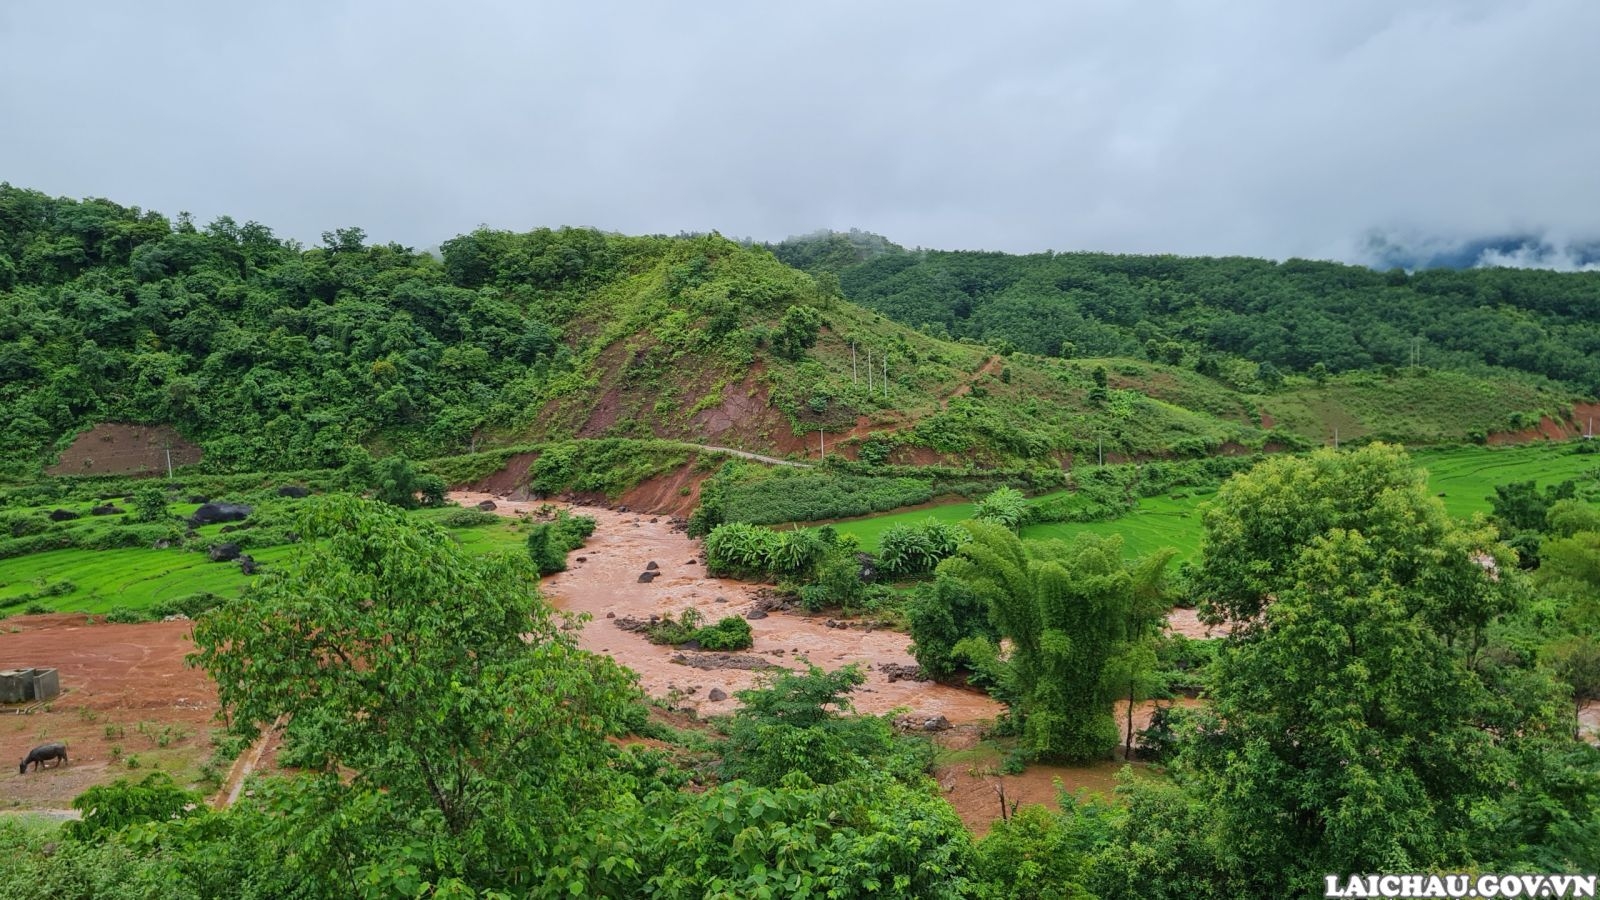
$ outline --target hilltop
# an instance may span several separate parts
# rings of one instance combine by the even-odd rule
[[[437,255],[367,242],[359,228],[331,231],[316,248],[279,239],[265,226],[222,218],[206,226],[102,200],[57,199],[6,185],[0,193],[0,476],[34,479],[79,435],[100,422],[168,426],[203,453],[202,468],[217,472],[334,468],[361,452],[435,458],[574,437],[663,438],[784,456],[838,454],[871,462],[1057,466],[1089,454],[1113,459],[1234,453],[1376,437],[1420,443],[1488,439],[1490,434],[1571,422],[1574,384],[1493,367],[1283,371],[1236,356],[1190,359],[1187,351],[1094,337],[1107,329],[1085,326],[1069,358],[1039,341],[988,334],[956,340],[884,301],[872,267],[930,265],[875,236],[844,237],[839,271],[798,271],[765,248],[742,246],[719,236],[623,236],[582,229],[471,232],[443,242]],[[94,457],[80,446],[69,458],[92,475]]]

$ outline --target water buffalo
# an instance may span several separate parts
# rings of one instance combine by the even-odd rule
[[[26,773],[28,765],[33,764],[36,771],[47,760],[59,760],[58,765],[69,763],[65,744],[57,742],[40,745],[32,749],[22,761],[19,770],[19,774]]]

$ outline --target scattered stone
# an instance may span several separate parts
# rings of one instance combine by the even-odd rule
[[[879,671],[886,675],[888,681],[892,683],[901,680],[908,680],[922,682],[930,680],[919,666],[895,663],[884,663],[879,666]]]
[[[924,714],[908,714],[899,716],[894,719],[894,726],[900,730],[909,731],[934,732],[949,730],[952,726],[946,717],[941,714],[936,714],[931,716]]]
[[[648,571],[655,571],[660,569],[659,565],[655,561],[651,561],[647,563],[645,569]]]
[[[621,513],[626,513],[630,511],[628,507],[624,505],[616,507],[616,512]]]
[[[718,596],[714,600],[715,603],[719,603],[724,604],[728,602],[725,597]]]
[[[208,553],[210,560],[214,562],[231,561],[239,558],[241,554],[241,549],[237,543],[223,543],[209,546]]]
[[[95,516],[100,516],[121,514],[125,511],[111,503],[106,505],[96,506],[91,509],[91,514]]]
[[[160,539],[153,543],[152,549],[157,550],[164,550],[170,548],[171,544],[169,540],[165,539]]]
[[[710,670],[730,669],[758,671],[775,667],[766,660],[754,655],[733,653],[711,653],[676,653],[670,658],[670,662],[695,668]]]
[[[80,514],[76,512],[64,509],[55,509],[49,515],[49,519],[54,522],[59,522],[73,520],[79,518]]]
[[[223,525],[219,530],[219,533],[224,534],[231,533],[238,530],[238,526],[232,525]]]
[[[769,650],[770,654],[776,656],[781,657],[785,656],[785,651],[781,648],[777,648],[770,651]]]
[[[575,558],[575,562],[580,563],[584,563],[588,561],[588,556],[579,556]]]
[[[259,566],[257,562],[249,555],[245,554],[241,554],[238,559],[242,573],[246,575],[253,575],[258,572]]]
[[[605,618],[611,619],[615,619],[616,615],[614,611],[608,611]]]
[[[726,692],[719,688],[714,688],[707,694],[707,699],[713,702],[721,702],[727,700],[728,696]]]
[[[692,558],[685,563],[687,565],[694,565],[698,564],[698,560]]]
[[[492,512],[498,509],[498,505],[492,500],[484,500],[477,504],[477,509],[487,512]]]
[[[643,583],[650,583],[656,578],[659,573],[655,571],[645,571],[639,575],[638,582]]]
[[[278,490],[279,496],[295,499],[299,499],[309,496],[310,492],[307,488],[297,485],[283,485]]]
[[[243,521],[253,512],[252,507],[244,504],[212,503],[208,502],[197,509],[189,520],[190,525],[194,527],[225,522]]]
[[[179,614],[171,614],[163,617],[161,621],[165,622],[184,621],[188,621],[189,617],[181,613]]]
[[[655,524],[659,523],[659,518],[652,517],[649,521],[651,524]]]
[[[762,609],[752,609],[744,615],[747,620],[759,620],[768,617],[768,613]]]

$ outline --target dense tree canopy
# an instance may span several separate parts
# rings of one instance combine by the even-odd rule
[[[911,325],[1049,356],[1140,356],[1200,366],[1209,354],[1226,354],[1297,372],[1333,372],[1412,364],[1467,371],[1508,370],[1555,379],[1590,394],[1600,390],[1600,274],[1515,269],[1390,271],[1319,261],[1059,253],[1023,255],[961,251],[905,251],[892,245],[868,246],[845,236],[822,234],[793,239],[772,247],[781,259],[811,271],[837,272],[846,297]]]

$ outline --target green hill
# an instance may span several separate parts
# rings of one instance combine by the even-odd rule
[[[279,239],[263,225],[223,218],[204,227],[104,200],[73,201],[0,184],[0,478],[36,479],[78,435],[97,423],[169,424],[204,452],[203,469],[218,472],[330,468],[345,463],[355,448],[433,458],[568,437],[657,437],[799,458],[827,451],[873,462],[1064,466],[1088,453],[1109,458],[1194,455],[1322,444],[1338,428],[1344,440],[1378,436],[1418,443],[1481,436],[1569,415],[1572,388],[1503,370],[1286,376],[1231,356],[1210,367],[1141,358],[1137,342],[1100,342],[1122,356],[1064,359],[1011,350],[1029,342],[960,343],[897,322],[843,298],[865,267],[915,258],[870,234],[845,239],[846,278],[801,273],[763,248],[741,246],[718,236],[626,237],[589,230],[479,231],[442,242],[438,257],[395,245],[369,245],[358,228],[328,232],[317,248]],[[1079,347],[1098,346],[1089,330]]]

